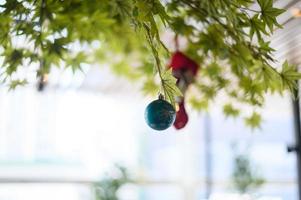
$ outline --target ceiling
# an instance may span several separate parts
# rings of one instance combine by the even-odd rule
[[[291,63],[298,64],[298,66],[301,62],[301,17],[294,17],[293,12],[297,9],[301,9],[301,0],[279,0],[275,2],[276,7],[285,8],[287,11],[278,17],[278,22],[283,25],[283,29],[277,29],[271,38],[271,45],[276,51],[274,55],[277,60],[281,61],[287,60]]]

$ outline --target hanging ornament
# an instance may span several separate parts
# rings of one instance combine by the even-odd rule
[[[146,107],[145,114],[145,118],[146,122],[152,129],[159,130],[164,130],[168,128],[174,123],[176,115],[176,112],[173,106],[168,102],[164,100],[162,95],[159,95],[159,99],[152,102]]]
[[[188,121],[188,116],[186,110],[185,111],[184,101],[181,101],[179,104],[179,108],[177,112],[176,113],[176,119],[173,125],[174,125],[175,128],[178,129],[184,128]]]
[[[182,91],[183,97],[179,97],[177,100],[179,107],[176,114],[176,119],[174,123],[174,127],[177,129],[181,129],[185,127],[188,121],[188,116],[186,111],[184,102],[185,98],[185,93],[191,83],[193,83],[194,79],[197,74],[199,67],[197,63],[184,54],[178,50],[178,45],[177,36],[175,39],[177,51],[173,54],[169,67],[172,68],[173,75],[177,78],[177,84],[178,88]]]

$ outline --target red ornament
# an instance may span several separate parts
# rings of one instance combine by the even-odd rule
[[[176,119],[174,123],[175,124],[173,124],[176,129],[180,129],[184,128],[188,121],[188,116],[186,112],[184,104],[184,100],[182,100],[179,104],[179,109],[176,113]]]
[[[173,55],[171,60],[170,67],[171,67],[173,71],[183,70],[193,72],[191,73],[195,76],[197,74],[198,70],[199,67],[197,63],[191,59],[181,52],[180,51],[176,51]]]
[[[173,69],[172,70],[173,75],[177,78],[177,85],[183,94],[183,98],[179,98],[178,102],[179,106],[179,109],[176,114],[176,119],[174,123],[174,127],[177,129],[181,129],[184,128],[188,121],[188,116],[184,105],[185,93],[188,87],[194,80],[195,76],[196,76],[199,69],[199,67],[197,63],[181,52],[177,51],[173,54],[169,67]]]

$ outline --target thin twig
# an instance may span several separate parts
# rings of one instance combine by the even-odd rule
[[[161,64],[160,59],[159,59],[157,50],[155,48],[150,31],[149,27],[145,24],[143,24],[144,29],[146,30],[147,36],[147,40],[152,50],[152,52],[156,62],[156,66],[159,76],[161,82],[161,86],[164,94],[165,99],[167,97],[167,93],[166,91],[164,79],[163,80],[163,75],[161,69]]]

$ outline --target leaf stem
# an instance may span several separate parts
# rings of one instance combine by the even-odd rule
[[[248,11],[260,14],[262,12],[257,10],[256,10],[248,8],[249,7],[242,7],[238,5],[233,2],[231,2],[232,5],[237,8],[241,10],[242,10]]]

